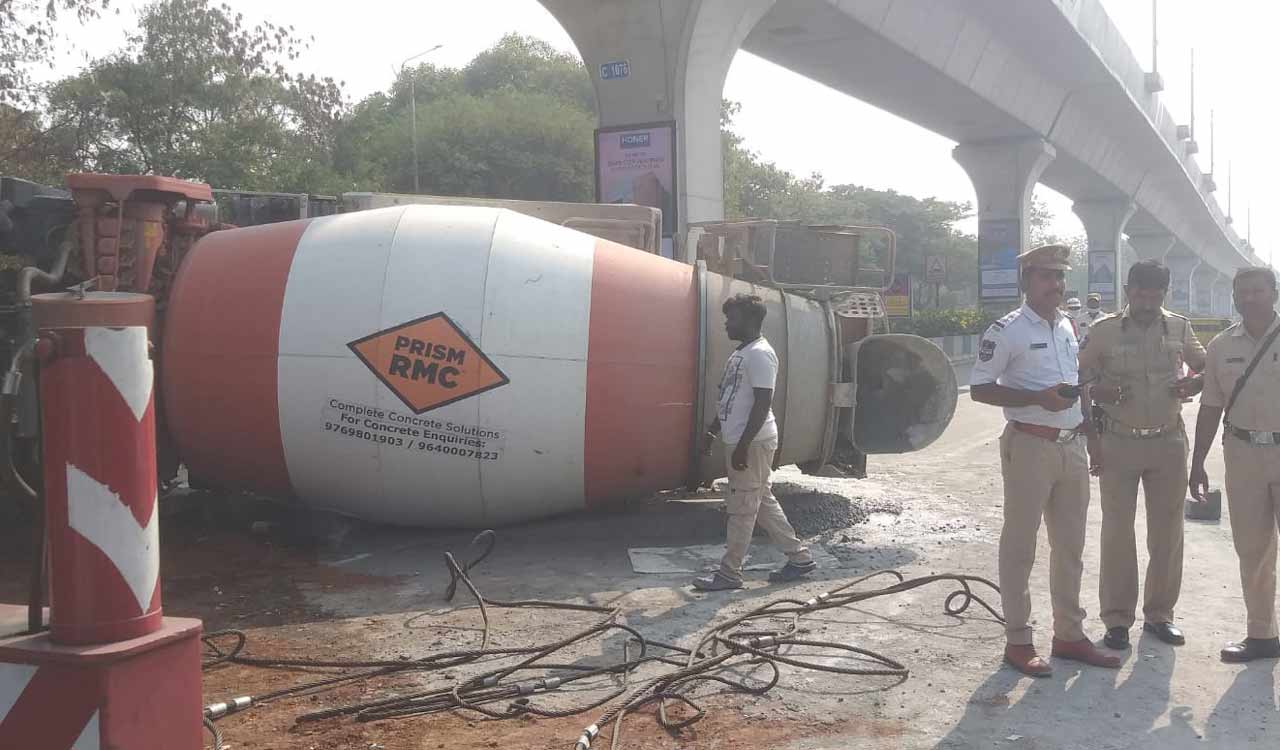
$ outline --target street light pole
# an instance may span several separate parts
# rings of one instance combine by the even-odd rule
[[[420,193],[420,183],[416,115],[416,74],[410,81],[411,121],[411,134],[413,169],[413,187],[414,193]],[[444,44],[438,44],[430,48],[405,59],[399,66],[399,71],[402,76],[405,65],[411,61],[442,48]]]
[[[420,193],[420,180],[418,146],[416,120],[416,75],[410,83],[411,95],[411,113],[413,180],[413,187],[415,195]]]

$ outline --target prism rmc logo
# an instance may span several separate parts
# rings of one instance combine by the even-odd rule
[[[348,344],[349,349],[416,415],[509,384],[509,379],[443,311],[377,332]]]

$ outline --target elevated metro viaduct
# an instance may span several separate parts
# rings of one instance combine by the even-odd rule
[[[984,305],[1001,310],[1016,304],[1016,266],[1010,259],[1028,243],[1028,211],[1034,186],[1040,182],[1071,198],[1088,236],[1090,284],[1112,309],[1127,265],[1138,258],[1161,257],[1175,270],[1170,306],[1197,315],[1230,312],[1229,280],[1237,267],[1262,263],[1237,235],[1215,200],[1213,175],[1202,173],[1193,156],[1198,147],[1159,100],[1160,77],[1145,72],[1098,0],[975,0],[963,3],[935,0],[540,0],[572,37],[593,78],[601,128],[668,122],[675,123],[677,159],[674,203],[681,231],[691,223],[725,218],[719,119],[723,85],[735,53],[743,49],[920,125],[957,143],[952,155],[971,177],[977,197]],[[625,62],[625,76],[609,63]]]

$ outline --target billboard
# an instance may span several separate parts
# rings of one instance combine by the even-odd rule
[[[1018,271],[1018,258],[1021,242],[1021,222],[1017,219],[982,219],[979,224],[979,254],[980,300],[1017,300],[1021,296]]]
[[[676,139],[674,121],[600,128],[595,132],[596,201],[603,203],[631,203],[657,208],[662,211],[663,237],[672,237],[676,229]]]
[[[1092,252],[1088,253],[1088,289],[1090,293],[1100,293],[1103,303],[1114,303],[1116,299],[1116,256],[1114,252]]]

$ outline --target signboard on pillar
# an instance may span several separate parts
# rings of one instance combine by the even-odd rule
[[[617,60],[604,63],[600,65],[600,80],[615,80],[628,78],[630,74],[629,60]]]
[[[1020,298],[1018,256],[1021,244],[1021,222],[1017,219],[982,219],[979,224],[979,253],[980,301],[1016,300]]]
[[[908,318],[912,316],[911,291],[911,277],[907,274],[895,274],[891,285],[884,295],[885,315],[891,317]]]
[[[605,127],[595,130],[595,200],[604,203],[631,203],[657,208],[662,211],[662,235],[667,238],[672,237],[677,227],[676,202],[676,126],[674,122],[659,122],[635,125]]]
[[[1112,252],[1097,252],[1089,251],[1088,256],[1088,292],[1099,294],[1104,305],[1115,304],[1117,291],[1116,286],[1116,254]]]

